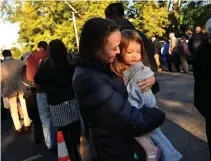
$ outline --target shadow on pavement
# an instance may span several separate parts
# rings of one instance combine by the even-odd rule
[[[36,145],[33,143],[32,138],[33,138],[32,133],[24,133],[20,135],[16,135],[11,120],[9,120],[2,122],[2,126],[9,126],[6,131],[3,131],[1,135],[1,141],[2,145],[1,149],[2,155],[2,161],[27,161],[31,160],[42,161],[57,161],[57,156],[50,153],[46,149],[44,144]],[[183,161],[209,161],[209,156],[207,144],[206,142],[200,139],[171,121],[167,120],[162,127],[163,131],[175,147],[184,157]],[[82,142],[83,153],[82,157],[84,161],[87,160],[88,151],[87,144],[84,139]],[[39,157],[36,159],[32,159],[32,157]]]
[[[1,126],[2,129],[1,134],[1,160],[4,161],[34,161],[32,160],[39,161],[57,161],[57,155],[54,155],[47,150],[44,144],[34,144],[33,141],[33,136],[32,132],[28,133],[16,134],[15,131],[12,120],[10,119],[2,121]]]

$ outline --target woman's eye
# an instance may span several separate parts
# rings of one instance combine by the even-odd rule
[[[133,52],[127,52],[127,54],[131,54]]]

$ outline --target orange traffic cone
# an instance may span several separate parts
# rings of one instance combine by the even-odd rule
[[[58,151],[58,161],[71,161],[68,153],[66,145],[64,139],[62,131],[58,131],[57,134]]]

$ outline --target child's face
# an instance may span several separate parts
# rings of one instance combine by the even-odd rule
[[[127,49],[126,50],[122,57],[123,57],[123,60],[126,64],[131,65],[135,64],[140,61],[141,61],[141,47],[140,43],[138,43],[134,41],[130,41],[130,42]]]

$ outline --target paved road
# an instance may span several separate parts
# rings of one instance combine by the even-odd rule
[[[163,130],[175,146],[183,155],[183,160],[188,161],[209,161],[209,154],[205,132],[205,125],[203,117],[199,113],[193,104],[193,90],[194,80],[192,74],[162,72],[157,78],[160,84],[161,90],[156,96],[158,102],[158,106],[165,112],[167,116],[167,120],[162,127]]]
[[[192,74],[184,74],[163,72],[158,74],[157,78],[160,84],[161,91],[156,96],[158,101],[158,105],[161,109],[165,111],[167,115],[167,119],[162,127],[164,132],[172,142],[175,147],[184,155],[183,161],[209,161],[209,155],[208,148],[206,142],[205,127],[204,120],[198,112],[193,105],[193,79]],[[19,136],[15,135],[11,120],[7,120],[2,122],[1,140],[1,145],[2,161],[57,161],[57,155],[53,155],[45,149],[44,144],[38,145],[33,144],[32,138],[32,134],[23,134]],[[87,146],[83,140],[83,144],[81,147],[81,151],[83,154],[84,161],[86,160],[87,152]]]

